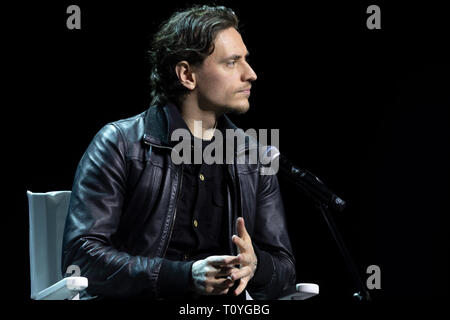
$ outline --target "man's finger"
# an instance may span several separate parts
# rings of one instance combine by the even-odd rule
[[[238,268],[230,267],[222,267],[224,268],[219,268],[218,271],[215,276],[217,278],[221,277],[225,277],[230,276],[233,270]]]
[[[227,260],[227,263],[220,263],[214,265],[218,268],[233,268],[237,265],[241,264],[242,259],[243,258],[238,255],[239,256],[234,256],[233,259]]]
[[[238,256],[231,256],[226,255],[222,256],[210,256],[205,259],[208,263],[208,264],[216,266],[223,266],[232,265],[234,264],[237,257]]]
[[[225,278],[217,279],[209,277],[207,277],[202,285],[202,289],[201,293],[207,295],[224,294],[224,291],[226,291],[225,293],[234,285],[234,281]]]
[[[243,218],[242,217],[238,217],[236,221],[236,227],[238,234],[238,236],[244,240],[246,240],[246,239],[248,235],[247,231],[245,227],[245,223]]]
[[[246,288],[247,284],[248,283],[246,278],[242,278],[244,279],[241,279],[239,286],[235,289],[234,293],[236,296],[242,293],[242,291]]]
[[[248,245],[247,244],[242,238],[236,235],[233,235],[232,238],[232,242],[236,245],[238,246],[239,252],[241,252],[247,250]]]
[[[231,273],[231,279],[234,281],[241,279],[245,277],[250,276],[252,275],[252,271],[249,266],[234,270]]]
[[[216,279],[215,278],[211,279],[208,279],[207,283],[213,287],[215,288],[224,289],[233,286],[234,282],[235,281],[225,278],[220,278]]]

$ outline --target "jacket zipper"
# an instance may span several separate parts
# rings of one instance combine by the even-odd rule
[[[182,164],[181,167],[181,178],[179,178],[179,184],[177,190],[177,199],[176,199],[174,215],[172,220],[169,234],[166,241],[165,246],[162,257],[163,258],[165,257],[170,241],[172,235],[176,217],[179,199],[180,197],[180,192],[183,180],[183,174],[184,168]]]
[[[240,216],[241,211],[240,210],[241,207],[240,202],[240,196],[238,195],[237,184],[238,186],[236,167],[232,165],[232,170],[230,170],[233,192],[233,210],[231,216],[232,221],[230,221],[231,225],[231,229],[232,235],[237,233],[235,221],[232,220],[235,219]],[[237,249],[235,252],[233,249],[233,243],[231,242],[231,246],[232,250],[231,254],[237,254]],[[235,158],[234,160],[236,164],[237,159]],[[230,238],[229,241],[231,241],[232,240]]]
[[[177,189],[177,195],[176,199],[174,215],[172,220],[171,223],[169,234],[166,241],[165,242],[162,258],[164,258],[166,254],[169,245],[175,222],[178,205],[179,200],[180,196],[179,196],[183,180],[183,176],[184,168],[182,164],[181,166],[181,176],[179,179],[179,183]],[[145,139],[144,138],[144,143],[157,148],[160,148],[172,150],[174,148],[156,145],[155,145]]]

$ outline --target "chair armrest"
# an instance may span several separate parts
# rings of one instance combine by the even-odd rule
[[[36,300],[62,300],[71,299],[75,296],[81,291],[88,287],[88,279],[84,277],[68,277],[63,279],[51,286],[43,290],[38,293],[32,298]]]
[[[296,286],[289,291],[285,292],[281,298],[278,299],[280,300],[304,300],[319,294],[319,287],[317,284],[311,283],[297,283]]]

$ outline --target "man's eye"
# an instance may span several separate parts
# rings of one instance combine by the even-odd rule
[[[231,62],[227,62],[227,66],[230,67],[234,67],[234,66],[236,62],[234,61],[229,61]]]

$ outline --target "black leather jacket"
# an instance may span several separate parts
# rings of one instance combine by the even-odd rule
[[[182,184],[182,165],[175,165],[171,160],[171,150],[174,144],[170,139],[172,130],[167,107],[152,106],[146,111],[136,116],[108,124],[101,129],[91,142],[80,162],[76,172],[63,239],[62,268],[63,275],[70,264],[80,266],[82,276],[87,277],[89,281],[88,294],[118,298],[125,297],[135,297],[164,298],[159,288],[170,284],[159,278],[162,263],[169,243],[176,216],[178,195]],[[264,262],[274,265],[265,285],[253,287],[249,284],[247,289],[254,299],[275,299],[288,287],[295,283],[295,264],[287,231],[283,205],[276,175],[260,175],[261,164],[237,164],[237,159],[251,148],[250,138],[246,135],[245,143],[237,146],[234,154],[235,162],[227,165],[231,186],[227,189],[229,246],[230,254],[237,254],[235,246],[231,242],[231,236],[236,233],[235,221],[238,216],[244,217],[247,229],[260,255],[264,255]],[[245,134],[224,115],[218,125],[222,128],[237,130],[238,134]],[[178,262],[166,261],[176,270]]]

